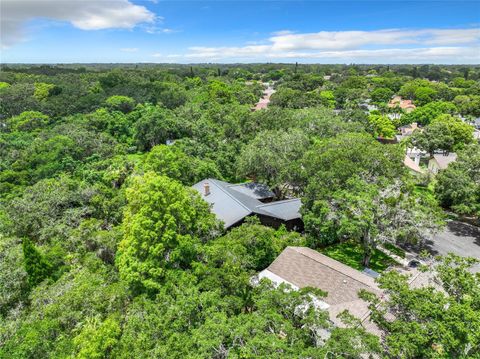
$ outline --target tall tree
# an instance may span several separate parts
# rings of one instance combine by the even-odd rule
[[[386,242],[393,243],[412,243],[417,244],[431,237],[439,227],[441,223],[439,211],[435,203],[412,192],[412,188],[408,188],[399,181],[389,184],[372,184],[354,177],[347,181],[346,187],[331,193],[326,199],[316,201],[310,210],[305,212],[304,221],[310,237],[310,244],[315,247],[338,241],[355,240],[359,241],[363,246],[364,254],[362,265],[368,267],[374,250],[380,245]]]
[[[152,172],[148,172],[143,176],[133,178],[132,184],[127,191],[127,204],[123,221],[124,235],[118,249],[117,264],[121,276],[131,287],[134,292],[146,292],[152,294],[159,290],[166,271],[170,269],[182,269],[189,268],[192,262],[197,257],[201,243],[211,238],[214,230],[218,228],[215,217],[210,211],[208,206],[193,189],[183,187],[181,184],[164,176],[157,175]]]
[[[299,161],[305,151],[309,145],[309,138],[299,130],[291,130],[289,131],[265,131],[258,134],[244,149],[240,155],[238,162],[240,173],[245,176],[250,177],[257,181],[265,183],[273,189],[277,197],[282,198],[288,189],[295,190],[298,184]]]
[[[480,145],[476,144],[472,144],[463,151],[459,152],[457,160],[449,165],[445,170],[441,171],[436,178],[435,193],[441,204],[445,207],[450,208],[461,214],[480,216]]]
[[[465,145],[473,142],[474,140],[473,135],[474,127],[462,121],[460,118],[446,114],[437,117],[422,131],[415,131],[410,140],[413,145],[418,148],[427,152],[428,152],[432,157],[436,150],[442,150],[446,152],[449,152],[461,150]]]

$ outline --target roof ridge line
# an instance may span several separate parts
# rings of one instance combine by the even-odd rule
[[[366,283],[354,278],[347,274],[336,269],[325,263],[320,262],[309,256],[305,254],[294,249],[295,248],[305,248],[312,249],[308,247],[301,247],[289,246],[286,248],[292,248],[296,252],[316,262],[324,265],[338,273],[343,274],[356,281],[362,284],[367,285]],[[329,259],[330,260],[335,261],[344,266],[356,272],[358,272],[358,274],[362,274],[363,273],[359,271],[338,261],[319,252],[316,252],[319,254]]]
[[[238,203],[248,211],[251,213],[254,212],[249,208],[243,203],[234,196],[227,191],[215,182],[218,180],[214,179],[207,179],[207,181],[213,182],[215,185],[217,187],[226,194],[232,199]],[[227,183],[229,182],[224,182]]]
[[[255,207],[255,208],[262,207],[270,206],[281,203],[289,202],[297,200],[302,200],[299,198],[291,198],[293,199],[289,199],[277,201],[273,201],[268,203],[264,203]]]

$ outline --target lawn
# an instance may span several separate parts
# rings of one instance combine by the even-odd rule
[[[332,245],[320,250],[320,252],[349,266],[361,271],[365,268],[362,266],[363,252],[362,246],[357,243],[351,242],[345,242],[340,244]],[[390,257],[379,250],[375,250],[370,262],[370,268],[375,271],[381,272],[388,268],[389,266],[399,264]]]
[[[404,250],[390,243],[387,242],[383,244],[383,247],[391,252],[396,255],[402,258],[405,258],[406,255]]]

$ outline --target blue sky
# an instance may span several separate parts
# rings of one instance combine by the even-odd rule
[[[176,62],[185,63],[208,62],[282,62],[331,63],[480,63],[480,1],[219,1],[100,0],[1,0],[1,39],[2,45],[1,62],[46,63],[89,62]]]

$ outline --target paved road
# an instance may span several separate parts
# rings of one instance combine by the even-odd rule
[[[449,221],[444,231],[436,235],[432,241],[427,242],[427,249],[433,254],[443,255],[452,252],[458,255],[466,257],[474,257],[480,259],[480,228],[462,222],[454,221]],[[480,264],[477,264],[474,268],[475,271],[480,271]]]

